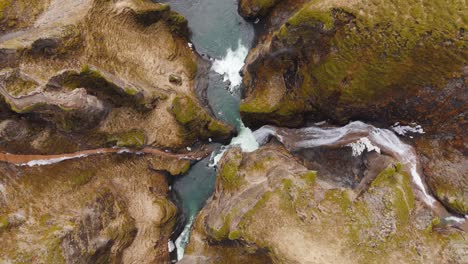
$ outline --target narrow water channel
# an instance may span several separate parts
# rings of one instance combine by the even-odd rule
[[[170,4],[171,9],[184,15],[188,21],[191,34],[191,41],[195,50],[204,58],[213,62],[209,76],[209,85],[207,91],[207,99],[214,115],[218,118],[236,127],[239,135],[230,143],[240,145],[244,150],[249,151],[256,149],[258,145],[251,131],[244,126],[240,118],[239,108],[240,98],[240,84],[242,79],[239,73],[254,39],[254,27],[237,14],[237,0],[170,0],[161,2]],[[225,146],[220,146],[212,155],[193,165],[186,175],[176,179],[172,186],[173,193],[182,211],[179,223],[183,228],[178,228],[174,235],[175,241],[169,241],[169,249],[176,250],[178,254],[171,254],[179,260],[183,257],[185,247],[189,241],[190,229],[194,219],[214,190],[216,178],[216,163],[221,157]]]

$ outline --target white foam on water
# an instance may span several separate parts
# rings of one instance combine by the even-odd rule
[[[219,152],[213,152],[211,157],[210,159],[210,163],[207,165],[210,167],[216,167],[226,151],[227,151],[228,148],[224,146],[223,146]]]
[[[397,123],[396,123],[390,128],[396,133],[402,136],[404,136],[409,133],[420,134],[425,134],[424,130],[421,125],[413,124],[413,126],[407,126],[409,125],[404,126],[401,126],[398,121]]]
[[[185,250],[185,248],[189,241],[190,237],[190,233],[191,227],[193,223],[194,217],[192,216],[189,220],[187,224],[185,226],[183,230],[175,242],[175,245],[177,249],[177,260],[179,261],[183,258]]]
[[[243,152],[252,152],[258,149],[260,145],[257,141],[256,137],[250,128],[245,126],[241,120],[240,122],[240,126],[238,135],[236,137],[232,138],[230,143],[227,147],[223,147],[220,152],[213,156],[209,165],[211,167],[215,167],[221,159],[226,151],[231,146],[236,146],[240,147]]]
[[[465,218],[467,218],[468,216],[464,216],[466,217],[464,218],[452,216],[450,216],[445,218],[444,219],[444,220],[449,221],[453,221],[459,223],[463,223],[467,220]]]
[[[42,166],[54,164],[67,160],[81,158],[89,156],[84,154],[78,154],[80,155],[73,156],[56,158],[48,159],[36,160],[32,160],[26,163],[19,164],[19,166],[27,166],[31,167],[38,166]]]
[[[220,60],[216,59],[213,64],[212,70],[219,74],[224,76],[224,81],[230,81],[230,86],[229,88],[231,92],[234,92],[236,88],[240,85],[242,81],[242,77],[239,72],[242,68],[244,64],[245,59],[248,54],[248,48],[242,44],[239,39],[237,50],[228,49],[226,55]]]
[[[235,145],[239,146],[242,150],[244,152],[252,152],[258,149],[259,148],[259,144],[256,139],[251,129],[245,126],[241,120],[240,125],[240,127],[238,135],[231,140],[230,144],[231,146]]]
[[[173,252],[176,248],[174,242],[171,240],[169,240],[168,243],[168,250],[169,252]]]
[[[352,156],[356,157],[359,156],[367,149],[368,152],[375,151],[378,153],[380,153],[381,152],[379,147],[373,145],[370,140],[366,137],[362,137],[364,138],[360,138],[358,141],[347,144],[346,146],[348,146],[352,148]]]
[[[129,154],[133,153],[131,150],[127,149],[122,149],[118,151],[117,154]]]

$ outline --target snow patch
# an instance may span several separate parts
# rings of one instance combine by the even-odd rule
[[[352,155],[355,157],[359,156],[367,149],[368,152],[375,151],[378,153],[382,152],[381,151],[380,148],[372,144],[372,142],[366,137],[362,137],[364,138],[360,138],[358,141],[347,144],[346,146],[348,146],[352,148]]]

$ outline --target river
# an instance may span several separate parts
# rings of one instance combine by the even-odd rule
[[[252,151],[259,147],[251,130],[245,127],[240,118],[239,108],[242,78],[239,73],[254,39],[254,27],[237,14],[237,0],[170,0],[161,2],[170,4],[172,10],[179,12],[187,18],[191,34],[191,41],[194,49],[204,58],[212,62],[212,66],[208,76],[209,80],[207,91],[207,99],[211,109],[216,117],[234,126],[238,132],[238,136],[233,138],[230,145],[239,145],[245,151]],[[178,251],[171,255],[179,261],[183,256],[184,249],[190,239],[190,228],[197,214],[203,207],[206,201],[213,194],[216,178],[216,164],[222,156],[226,146],[220,146],[211,156],[193,165],[186,175],[175,180],[172,186],[174,196],[182,210],[182,214],[179,218],[179,228],[177,228],[173,237],[175,241],[169,241],[169,249]]]

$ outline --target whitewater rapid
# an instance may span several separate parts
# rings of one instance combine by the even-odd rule
[[[237,48],[234,50],[231,48],[228,49],[225,56],[220,59],[216,59],[213,64],[212,69],[215,72],[223,76],[224,78],[224,82],[230,82],[229,87],[230,92],[232,93],[236,92],[236,90],[242,82],[242,76],[239,74],[244,64],[245,59],[248,54],[248,49],[239,39]]]
[[[272,126],[265,126],[254,132],[254,136],[260,145],[265,144],[272,136],[277,138],[289,151],[297,151],[303,149],[314,148],[323,146],[330,147],[342,147],[347,146],[353,148],[353,155],[359,155],[365,150],[370,151],[383,152],[395,158],[403,165],[408,167],[413,182],[421,193],[421,197],[426,204],[432,206],[436,201],[428,192],[422,181],[421,169],[416,152],[413,147],[401,141],[391,130],[378,128],[373,126],[359,121],[354,121],[343,127],[325,127],[315,126],[297,129],[280,128]]]

